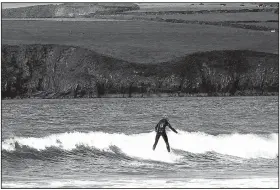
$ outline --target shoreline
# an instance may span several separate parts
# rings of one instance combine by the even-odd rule
[[[0,100],[10,100],[31,99],[100,99],[121,98],[135,98],[139,99],[150,98],[170,98],[191,97],[248,97],[269,96],[276,96],[280,97],[278,92],[270,92],[262,93],[257,93],[239,94],[243,92],[241,92],[236,95],[231,95],[228,93],[218,93],[214,94],[200,93],[193,94],[185,93],[177,94],[179,93],[167,93],[149,94],[151,95],[143,94],[131,94],[131,96],[128,95],[130,94],[111,94],[103,95],[99,97],[95,95],[96,96],[87,97],[89,96],[80,97],[62,96],[57,95],[49,96],[42,97],[42,96],[19,97],[11,98],[3,98]]]

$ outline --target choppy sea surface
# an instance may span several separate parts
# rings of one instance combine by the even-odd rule
[[[278,188],[278,97],[183,97],[181,98],[138,98],[71,99],[49,100],[30,99],[20,100],[2,100],[2,187],[7,188],[119,188],[125,187],[132,188],[142,187],[147,188],[177,187],[188,188],[259,188]],[[155,151],[151,150],[155,137],[154,127],[164,114],[168,115],[171,125],[180,133],[176,134],[168,129],[167,133],[172,152],[167,152],[164,141],[161,137]]]

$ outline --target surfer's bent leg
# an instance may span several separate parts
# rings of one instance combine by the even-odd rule
[[[168,152],[170,152],[170,148],[167,135],[165,132],[163,135],[162,133],[162,136],[166,144],[166,145]]]
[[[153,146],[153,150],[155,150],[157,144],[160,137],[160,135],[161,134],[157,133],[155,138],[155,142]]]

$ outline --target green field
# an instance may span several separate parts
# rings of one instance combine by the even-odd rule
[[[257,23],[241,23],[243,24],[250,25],[259,26],[272,28],[277,29],[279,28],[279,23],[277,22],[261,22]]]
[[[102,54],[131,62],[146,63],[155,63],[168,61],[192,53],[200,51],[223,50],[244,50],[242,49],[278,54],[278,33],[242,29],[207,25],[191,24],[181,24],[160,22],[142,21],[126,21],[100,22],[50,21],[2,21],[2,44],[18,45],[21,44],[56,44],[78,46],[88,48]]]
[[[251,9],[263,9],[262,7],[258,7],[258,3],[230,3],[224,3],[220,2],[222,3],[203,3],[203,5],[200,5],[200,3],[137,3],[141,10],[127,11],[131,13],[149,12],[170,11],[188,11],[213,10],[230,10]],[[224,5],[220,4],[225,4],[225,7]]]
[[[274,20],[278,20],[278,14],[276,14],[272,12],[248,12],[244,13],[210,13],[198,14],[200,13],[194,14],[183,14],[163,15],[148,15],[144,17],[153,18],[159,17],[165,19],[178,19],[190,21],[204,21],[215,22],[234,21],[261,21]]]

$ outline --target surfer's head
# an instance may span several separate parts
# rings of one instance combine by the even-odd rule
[[[169,121],[167,114],[164,114],[163,116],[163,120],[164,119],[167,121]]]

